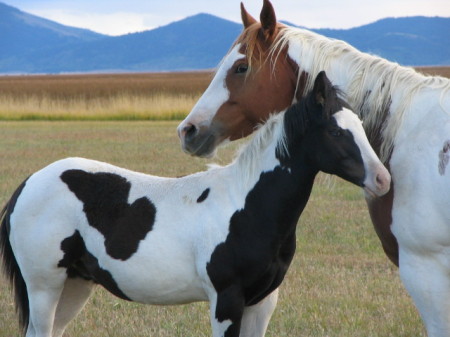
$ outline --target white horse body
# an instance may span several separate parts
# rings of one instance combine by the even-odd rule
[[[63,240],[79,230],[88,252],[97,257],[101,268],[108,271],[126,297],[131,300],[142,303],[164,305],[180,304],[198,301],[210,301],[213,336],[222,336],[230,325],[229,321],[219,322],[215,317],[216,291],[205,268],[217,246],[226,240],[229,230],[229,220],[235,211],[244,208],[246,196],[258,180],[260,173],[271,169],[280,164],[275,155],[276,142],[269,142],[275,136],[266,131],[265,146],[255,140],[245,147],[244,154],[231,164],[224,167],[214,167],[207,171],[179,178],[164,178],[135,172],[98,161],[81,158],[68,158],[53,163],[30,176],[21,192],[10,218],[11,224],[9,239],[29,291],[33,295],[30,299],[30,310],[34,311],[26,337],[42,336],[36,332],[50,329],[42,328],[42,324],[54,325],[52,336],[61,336],[67,324],[84,305],[92,291],[93,283],[67,278],[66,269],[58,266],[65,253],[59,248]],[[131,186],[128,199],[129,204],[144,196],[153,201],[158,209],[152,230],[139,244],[137,251],[125,261],[113,258],[107,253],[103,234],[89,224],[83,209],[83,204],[60,178],[63,172],[76,169],[91,173],[104,172],[116,174],[127,179]],[[263,336],[277,301],[278,291],[274,290],[268,298],[252,306],[245,307],[241,327],[241,336]],[[211,190],[207,199],[201,202],[196,200],[207,188]],[[278,120],[278,133],[283,129],[281,116],[273,117]],[[55,289],[54,297],[49,296],[49,289]],[[49,310],[56,313],[54,323],[50,314]],[[266,153],[252,158],[259,151]]]
[[[450,140],[450,116],[444,112],[438,104],[430,106],[429,102],[438,102],[439,94],[435,92],[433,101],[426,96],[421,99],[421,110],[414,108],[416,114],[409,118],[405,117],[404,123],[399,130],[390,162],[395,191],[392,216],[393,220],[391,228],[399,243],[399,259],[400,275],[405,286],[415,302],[424,320],[430,336],[450,336],[450,166],[440,172],[440,153]],[[447,96],[447,106],[450,107],[449,100]],[[416,105],[420,99],[416,99]]]
[[[426,77],[412,70],[373,56],[362,53],[343,42],[329,39],[303,29],[287,28],[278,45],[288,46],[288,55],[298,64],[300,72],[305,71],[312,79],[318,71],[325,70],[331,81],[345,93],[351,106],[360,113],[368,133],[377,128],[381,129],[382,135],[381,159],[389,163],[394,189],[391,229],[399,244],[399,261],[400,275],[408,291],[413,298],[425,323],[430,337],[450,337],[450,126],[450,80],[439,77]],[[388,115],[383,126],[383,110],[388,110]]]
[[[11,217],[11,222],[15,224],[15,219],[20,219],[20,226],[12,226],[10,236],[13,249],[24,256],[17,255],[18,260],[23,262],[23,268],[27,269],[25,256],[47,255],[48,251],[48,237],[52,237],[56,246],[65,238],[70,236],[78,229],[85,240],[87,250],[99,258],[99,264],[111,273],[123,292],[134,301],[150,304],[178,304],[195,301],[203,301],[209,299],[202,285],[209,282],[204,267],[216,246],[225,240],[228,233],[228,223],[223,219],[229,219],[235,210],[243,208],[246,193],[236,192],[237,187],[231,178],[233,167],[215,169],[180,178],[164,178],[137,173],[105,163],[81,158],[68,158],[53,163],[30,177],[27,183],[33,185],[33,189],[24,189],[16,205],[16,210]],[[131,184],[131,188],[128,203],[132,204],[136,199],[146,196],[156,204],[158,208],[154,225],[150,235],[140,242],[137,252],[125,261],[112,258],[105,251],[104,236],[96,229],[89,225],[83,211],[83,205],[59,178],[63,172],[70,169],[78,169],[88,172],[107,172],[114,173],[126,178]],[[220,195],[221,207],[213,206],[207,201],[198,204],[196,200],[206,188],[211,188],[210,199],[214,199],[214,193]],[[61,250],[58,255],[49,260],[51,270],[64,257]],[[28,251],[18,250],[15,246],[25,247],[27,242],[35,242]],[[45,189],[50,199],[39,199],[39,193]],[[48,234],[42,236],[42,231]]]

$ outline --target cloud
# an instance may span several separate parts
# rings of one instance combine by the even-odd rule
[[[89,13],[70,10],[54,9],[44,9],[42,10],[32,10],[33,14],[44,17],[62,24],[70,26],[89,29],[101,33],[109,35],[121,35],[133,32],[143,31],[157,27],[160,23],[158,19],[149,14],[142,14],[130,12],[98,13],[89,12]]]
[[[240,13],[239,4],[241,0],[219,1],[213,2],[209,0],[173,0],[169,1],[149,0],[99,0],[95,1],[89,0],[1,0],[26,11],[66,25],[70,25],[112,35],[118,35],[155,28],[197,13],[205,12],[240,23]],[[272,0],[278,18],[310,28],[348,28],[370,23],[385,17],[395,17],[416,15],[441,16],[450,16],[450,7],[447,0],[382,0],[374,1],[344,0],[337,2],[333,0],[321,0],[317,1],[303,0]],[[248,10],[255,18],[259,18],[259,14],[262,6],[262,0],[242,0]]]

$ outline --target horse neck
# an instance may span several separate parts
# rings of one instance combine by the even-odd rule
[[[337,86],[346,95],[346,99],[353,109],[363,120],[370,141],[383,161],[386,162],[391,152],[394,140],[405,116],[416,104],[411,102],[424,87],[449,88],[449,80],[436,77],[426,77],[409,68],[403,67],[381,58],[360,52],[343,41],[332,40],[320,35],[308,31],[292,28],[288,28],[285,35],[282,39],[283,43],[288,45],[288,54],[298,65],[300,69],[299,74],[306,71],[308,78],[304,92],[311,90],[315,77],[321,70],[325,70],[332,83]]]
[[[237,177],[236,181],[241,188],[245,191],[252,187],[258,180],[262,172],[271,170],[279,164],[275,154],[279,141],[282,137],[282,114],[270,117],[264,125],[260,126],[259,130],[254,135],[251,140],[240,149],[237,156],[231,165],[232,169],[232,174]]]
[[[239,178],[235,180],[240,189],[247,193],[257,190],[261,191],[257,209],[275,209],[273,218],[281,228],[282,231],[288,231],[295,226],[301,213],[309,198],[315,177],[318,172],[308,161],[306,154],[307,149],[299,142],[293,145],[289,143],[284,134],[283,113],[270,118],[255,135],[251,142],[244,147],[240,154],[232,165],[234,172]],[[287,152],[294,147],[296,152]]]

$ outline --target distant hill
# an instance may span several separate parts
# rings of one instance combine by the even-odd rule
[[[208,14],[200,14],[148,31],[115,37],[108,36],[81,29],[65,26],[21,11],[13,7],[0,3],[0,73],[48,73],[114,71],[157,71],[190,70],[213,68],[218,64],[242,29],[242,25]],[[450,18],[410,17],[406,18],[384,19],[368,25],[346,30],[324,29],[313,30],[327,36],[344,40],[361,50],[381,56],[404,65],[450,65]]]
[[[56,48],[63,48],[69,44],[74,43],[97,40],[105,36],[85,29],[80,29],[66,26],[23,12],[13,7],[0,3],[0,71],[6,72],[13,71],[17,71],[26,72],[30,65],[40,54],[45,54],[45,50]]]
[[[343,40],[362,51],[374,54],[399,63],[405,65],[450,65],[450,18],[434,17],[418,17],[392,18],[382,19],[373,23],[347,30],[323,29],[315,29],[317,33],[330,37]]]
[[[215,67],[219,61],[226,53],[234,40],[242,29],[241,25],[207,14],[199,14],[156,29],[139,33],[129,34],[117,37],[109,37],[98,40],[75,44],[67,48],[56,48],[50,56],[43,58],[43,62],[39,64],[39,70],[46,72],[58,72],[61,68],[65,71],[93,71],[97,70],[110,71],[122,70],[137,71],[147,70],[154,71],[203,69]]]

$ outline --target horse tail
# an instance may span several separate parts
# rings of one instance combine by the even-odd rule
[[[27,288],[10,243],[9,237],[10,229],[10,217],[14,209],[17,200],[26,182],[25,180],[17,189],[0,213],[0,218],[1,222],[0,229],[0,251],[3,267],[3,271],[5,275],[9,280],[15,294],[15,302],[16,310],[19,315],[19,322],[24,335],[29,323],[29,304]]]

